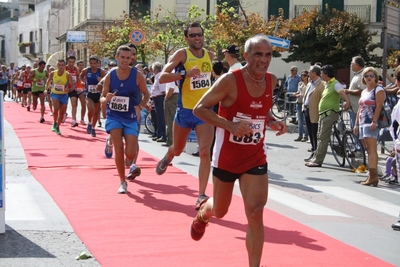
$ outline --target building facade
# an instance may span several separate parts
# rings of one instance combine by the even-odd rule
[[[328,7],[355,13],[365,22],[370,30],[378,32],[373,41],[378,43],[382,29],[382,0],[264,0],[260,1],[248,0],[174,0],[168,1],[160,0],[17,0],[12,0],[0,6],[6,5],[9,9],[0,13],[0,61],[7,64],[11,61],[20,62],[30,61],[40,58],[47,59],[51,54],[62,51],[65,57],[67,52],[72,50],[78,59],[84,60],[86,64],[91,53],[87,48],[87,44],[98,41],[95,34],[112,23],[115,19],[119,19],[124,11],[140,16],[149,12],[154,15],[161,9],[168,10],[176,13],[179,18],[185,19],[189,9],[193,4],[205,10],[205,14],[215,14],[216,10],[215,6],[224,2],[238,10],[242,8],[247,12],[254,12],[267,19],[273,15],[277,17],[280,7],[284,10],[285,18],[290,19],[297,17],[305,10],[309,10],[316,7],[322,12]],[[290,65],[296,65],[301,69],[308,69],[309,65],[298,62],[287,63],[275,58],[269,69],[280,77],[289,75]],[[85,42],[67,42],[67,35],[68,31],[84,32],[86,36]],[[288,55],[283,53],[283,59]]]

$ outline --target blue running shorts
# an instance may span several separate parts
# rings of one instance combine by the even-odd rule
[[[68,103],[68,94],[57,94],[51,93],[50,95],[52,99],[57,100],[63,105],[67,105]]]
[[[174,119],[176,124],[183,128],[190,128],[193,130],[199,125],[204,124],[204,121],[203,121],[198,118],[193,114],[193,110],[181,108],[177,108],[176,114]]]
[[[106,121],[105,128],[107,133],[110,133],[111,130],[116,129],[123,129],[123,135],[127,134],[128,135],[133,135],[137,137],[138,137],[139,133],[139,127],[138,122],[134,121],[129,123],[122,122],[117,120],[113,118],[107,118]]]

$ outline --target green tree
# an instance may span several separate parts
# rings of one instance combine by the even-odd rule
[[[183,31],[185,27],[188,22],[192,22],[199,21],[204,14],[204,10],[196,6],[191,6],[188,11],[187,15],[187,19],[184,20],[177,17],[176,13],[170,12],[172,11],[162,9],[161,6],[158,9],[157,13],[153,15],[152,19],[150,15],[145,16],[142,21],[144,26],[150,34],[149,35],[149,42],[153,43],[159,48],[157,53],[163,57],[166,63],[169,56],[173,54],[178,49],[186,46],[184,39]]]
[[[231,7],[225,2],[217,6],[216,15],[207,17],[209,18],[204,24],[207,46],[213,51],[217,52],[217,58],[221,60],[224,56],[221,52],[227,45],[234,44],[241,47],[241,52],[243,52],[245,43],[247,39],[257,34],[274,35],[277,22],[278,26],[276,36],[282,38],[286,38],[287,34],[286,30],[288,23],[284,18],[283,10],[281,9],[278,17],[273,16],[267,21],[262,18],[259,14],[250,12],[248,14],[240,5],[239,14],[235,8]],[[278,53],[285,50],[275,47],[273,48],[276,56],[281,55]]]
[[[323,14],[319,13],[316,8],[310,11],[304,11],[302,15],[292,20],[289,27],[289,31],[291,45],[289,50],[290,54],[287,58],[283,59],[286,62],[298,61],[315,63],[319,62],[332,65],[336,68],[343,68],[349,66],[352,57],[357,55],[362,56],[368,65],[376,66],[381,64],[381,60],[377,55],[373,55],[372,51],[380,45],[372,43],[372,36],[377,34],[369,32],[362,20],[355,15],[344,11],[337,11],[336,9],[328,10]]]

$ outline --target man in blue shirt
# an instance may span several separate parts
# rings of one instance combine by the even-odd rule
[[[295,113],[295,107],[296,97],[291,96],[289,95],[298,92],[298,85],[301,80],[300,76],[296,73],[298,73],[298,69],[296,66],[292,66],[290,70],[291,71],[291,75],[287,78],[284,84],[284,90],[286,94],[288,93],[290,94],[286,96],[287,97],[286,101],[292,102],[294,102],[289,104],[285,107],[287,108],[292,119],[292,122],[295,122],[296,118]]]

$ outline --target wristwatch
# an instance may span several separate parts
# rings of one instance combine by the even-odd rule
[[[183,79],[184,79],[186,75],[186,71],[185,70],[181,70],[180,73],[180,74],[182,78]]]

